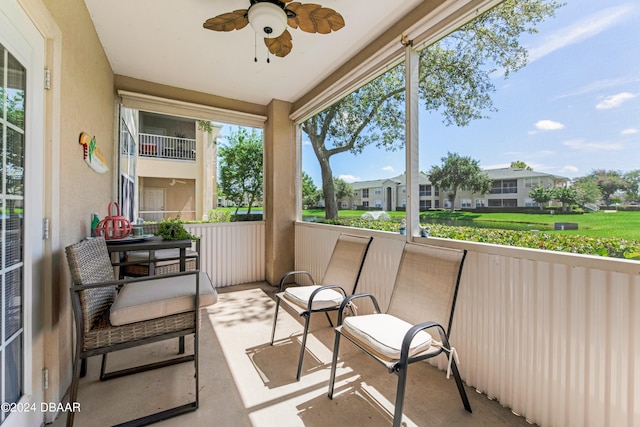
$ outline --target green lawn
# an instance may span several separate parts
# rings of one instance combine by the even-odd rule
[[[538,230],[550,233],[584,235],[592,237],[634,239],[632,240],[640,240],[640,212],[617,211],[608,213],[603,211],[580,214],[554,214],[496,213],[449,212],[445,211],[421,212],[421,221],[428,222],[444,223],[450,225],[463,225],[488,228],[527,230]],[[578,224],[578,230],[555,231],[554,222],[572,222]],[[342,219],[359,218],[366,211],[340,210],[338,216]],[[304,210],[302,216],[309,220],[313,217],[324,218],[324,210]],[[392,219],[399,220],[405,216],[405,212],[388,212]]]

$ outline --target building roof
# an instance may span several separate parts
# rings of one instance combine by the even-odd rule
[[[520,168],[513,168],[509,167],[505,168],[487,169],[483,170],[492,180],[505,179],[538,178],[546,177],[562,181],[569,181],[569,178]],[[399,186],[406,184],[406,175],[404,173],[395,177],[375,180],[359,181],[351,183],[350,184],[354,190],[369,188],[380,188],[389,184]],[[419,178],[420,185],[431,184],[425,172],[420,172]]]
[[[552,178],[556,180],[569,180],[569,178],[564,177],[526,169],[520,168],[514,168],[508,167],[506,168],[486,169],[482,170],[492,179],[509,179],[528,178],[547,177]]]

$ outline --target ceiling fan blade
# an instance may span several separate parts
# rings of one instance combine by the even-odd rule
[[[203,27],[210,30],[217,31],[224,31],[226,32],[234,30],[239,30],[247,26],[249,22],[247,16],[247,9],[243,9],[241,10],[236,10],[232,12],[225,13],[209,19],[203,23]]]
[[[268,48],[269,52],[278,57],[284,57],[290,53],[293,47],[291,34],[286,30],[279,37],[275,38],[264,38],[265,44]]]
[[[307,4],[302,4],[298,2],[287,4],[286,9],[294,12],[296,16],[288,18],[288,25],[294,28],[298,28],[305,32],[327,34],[332,31],[336,31],[345,26],[344,18],[339,13],[332,9],[323,7],[321,5],[309,3]]]

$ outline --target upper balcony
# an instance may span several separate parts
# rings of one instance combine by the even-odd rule
[[[187,138],[158,135],[143,133],[139,133],[138,155],[142,157],[149,158],[189,161],[195,162],[197,157],[196,144],[196,140]]]

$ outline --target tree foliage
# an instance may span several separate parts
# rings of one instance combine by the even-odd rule
[[[318,190],[312,179],[310,175],[303,171],[302,174],[302,191],[303,207],[309,207],[316,206],[318,201]]]
[[[585,177],[578,178],[576,182],[580,182],[592,180],[597,185],[600,190],[604,205],[606,206],[610,205],[612,196],[618,191],[623,191],[627,189],[628,185],[621,172],[613,170],[607,170],[602,169],[598,170],[595,170]]]
[[[558,201],[562,203],[563,210],[567,210],[571,211],[573,205],[577,204],[580,200],[579,195],[576,189],[572,187],[560,187],[553,190],[553,198]]]
[[[434,186],[438,187],[443,191],[448,191],[451,204],[452,213],[454,209],[454,201],[459,190],[466,190],[484,195],[490,191],[492,183],[491,179],[481,170],[478,161],[466,156],[463,157],[456,153],[448,153],[447,156],[442,158],[442,166],[433,166],[427,174],[428,178]]]
[[[533,171],[533,168],[523,161],[512,161],[510,165],[511,168],[527,170],[528,171]]]
[[[553,199],[553,188],[546,188],[539,184],[538,184],[528,193],[529,197],[539,204],[540,210],[544,209],[545,205]]]
[[[235,203],[236,207],[235,214],[237,214],[238,208],[246,202],[247,206],[247,214],[250,214],[253,204],[262,200],[263,190],[263,151],[262,136],[253,128],[250,133],[246,128],[239,128],[236,132],[232,132],[228,139],[228,143],[219,147],[220,167],[220,189],[224,196]]]
[[[624,174],[624,178],[627,184],[627,187],[625,191],[625,195],[628,201],[633,202],[640,202],[640,169],[636,169],[628,172]]]
[[[353,187],[347,182],[340,178],[334,178],[334,184],[336,200],[340,202],[351,197],[353,197],[354,193]]]
[[[491,78],[497,71],[507,77],[527,64],[527,52],[525,47],[520,45],[519,39],[522,34],[537,32],[536,25],[555,14],[561,4],[554,0],[507,0],[443,39],[420,52],[419,65],[419,89],[421,100],[426,110],[440,112],[444,123],[448,125],[466,126],[473,120],[488,117],[488,113],[496,111],[490,95],[496,90]],[[404,64],[400,64],[309,119],[302,124],[302,130],[308,135],[321,168],[322,188],[325,198],[325,218],[337,218],[337,203],[330,160],[332,156],[345,152],[358,154],[369,144],[390,150],[403,148],[405,131],[404,104]]]

